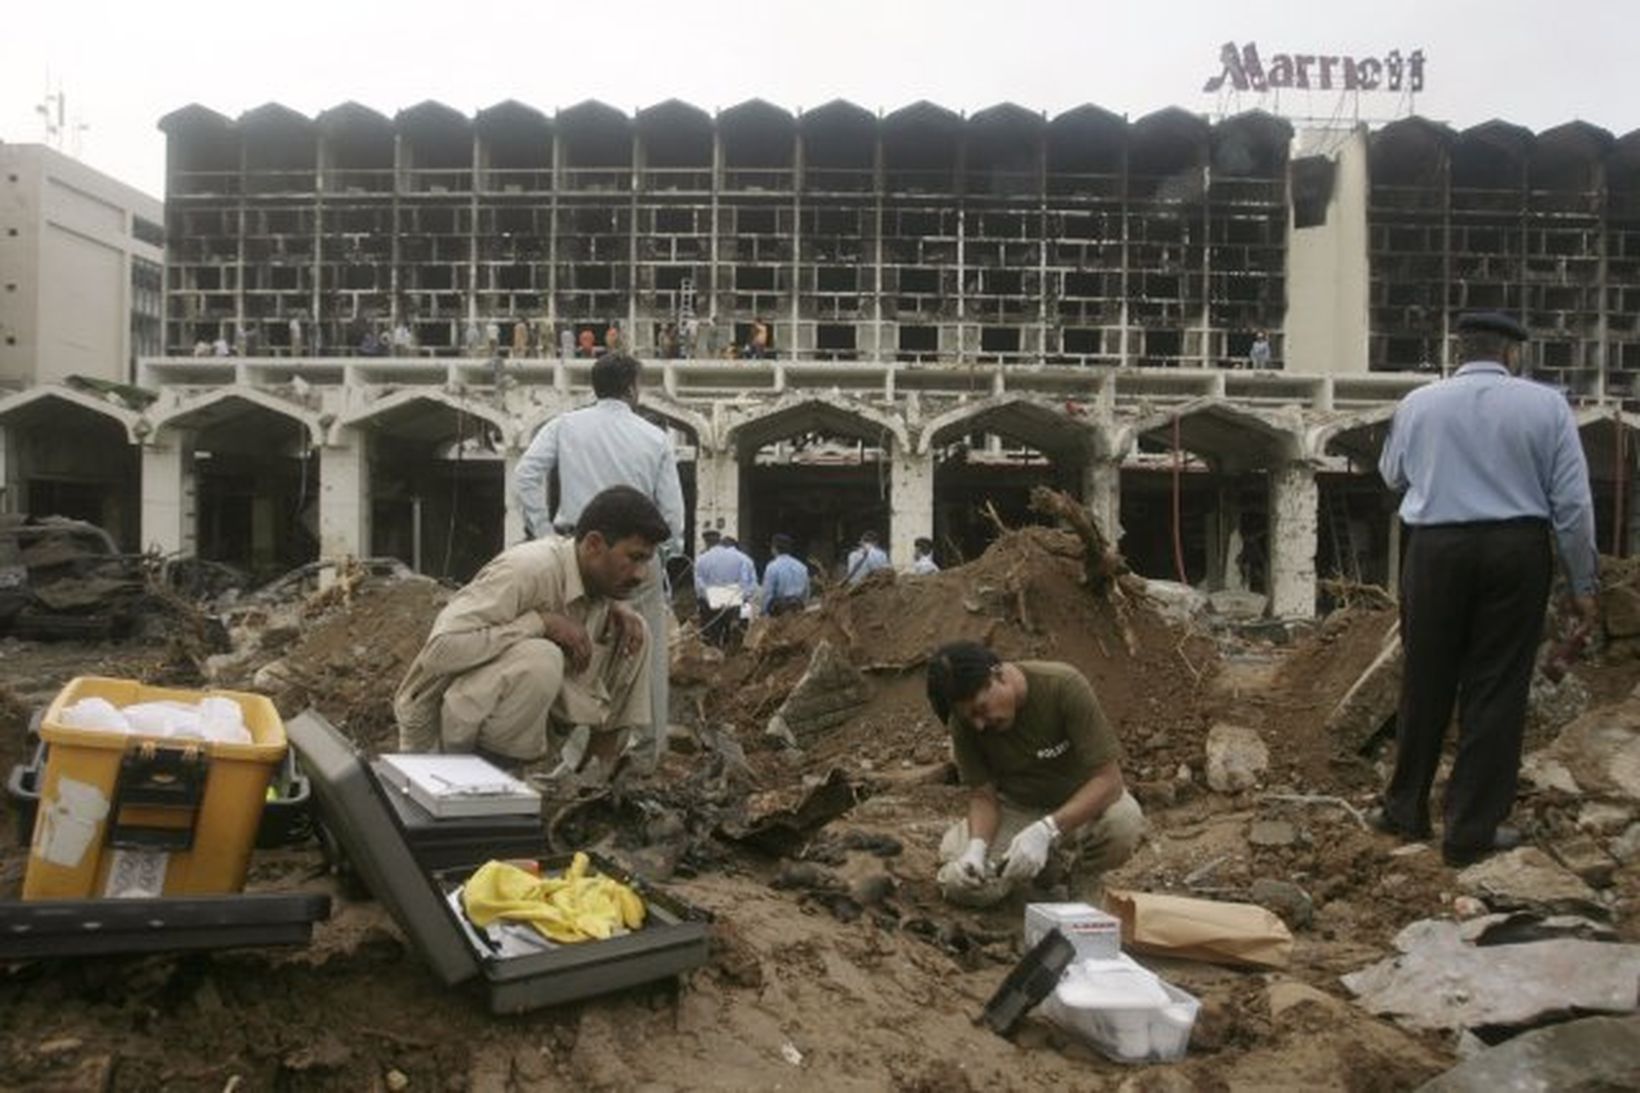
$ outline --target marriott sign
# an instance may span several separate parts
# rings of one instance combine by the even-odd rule
[[[1228,85],[1235,90],[1260,92],[1285,88],[1356,91],[1421,92],[1424,88],[1425,55],[1421,49],[1404,56],[1395,49],[1382,58],[1302,54],[1272,54],[1267,65],[1261,60],[1256,42],[1238,48],[1235,42],[1227,42],[1220,49],[1221,71],[1205,82],[1203,92],[1216,92]]]

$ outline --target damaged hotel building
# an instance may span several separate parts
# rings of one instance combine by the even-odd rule
[[[271,103],[233,120],[196,105],[166,116],[163,328],[153,346],[114,345],[98,364],[62,364],[43,342],[33,374],[0,376],[5,508],[94,518],[129,548],[196,555],[270,573],[320,557],[395,555],[432,574],[464,577],[523,531],[504,482],[537,427],[589,399],[590,348],[612,337],[646,362],[643,412],[672,431],[691,509],[690,543],[707,527],[733,529],[758,555],[776,530],[825,568],[868,526],[885,533],[897,565],[926,534],[945,563],[976,555],[1001,522],[1025,522],[1028,489],[1046,482],[1083,498],[1140,573],[1262,593],[1277,617],[1313,615],[1321,576],[1380,582],[1394,578],[1397,522],[1373,464],[1397,399],[1453,366],[1452,322],[1466,308],[1507,308],[1531,327],[1530,373],[1565,390],[1577,408],[1596,490],[1601,547],[1623,553],[1635,518],[1633,408],[1640,392],[1640,140],[1574,122],[1538,134],[1498,121],[1459,131],[1415,117],[1379,128],[1304,132],[1261,112],[1212,123],[1174,108],[1131,121],[1089,105],[1050,118],[1010,104],[964,116],[925,101],[881,116],[842,101],[794,114],[756,100],[713,114],[674,100],[629,115],[594,101],[549,114],[509,100],[471,117],[432,102],[387,117],[349,102],[311,118]],[[50,228],[52,214],[11,199],[0,208],[8,283],[20,279],[22,243]],[[1268,330],[1269,368],[1246,368],[1257,332]]]

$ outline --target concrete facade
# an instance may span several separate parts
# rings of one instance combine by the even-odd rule
[[[59,382],[71,374],[119,383],[131,380],[136,357],[160,351],[164,215],[162,203],[42,144],[0,144],[0,388],[20,388],[36,382]]]

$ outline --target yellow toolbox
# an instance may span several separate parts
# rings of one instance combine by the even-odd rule
[[[153,687],[123,679],[80,677],[67,684],[46,710],[39,735],[50,747],[40,790],[40,802],[23,889],[24,900],[80,899],[108,896],[180,896],[241,891],[270,780],[287,753],[284,725],[269,698],[235,691],[198,691]],[[166,701],[193,704],[211,696],[231,699],[239,705],[251,744],[161,737],[68,727],[62,723],[63,711],[85,698],[101,698],[116,707]]]

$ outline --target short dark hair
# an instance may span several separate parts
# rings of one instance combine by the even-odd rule
[[[927,696],[934,711],[941,722],[948,722],[955,704],[973,697],[991,681],[993,670],[1002,662],[997,653],[975,641],[959,641],[940,646],[930,657],[926,673]]]
[[[1505,361],[1508,350],[1519,343],[1496,331],[1483,329],[1463,331],[1459,337],[1460,364],[1475,361],[1495,361],[1501,363]]]
[[[721,543],[725,546],[733,548],[738,548],[738,540],[732,535],[725,534],[721,536]]]
[[[860,541],[864,543],[876,544],[878,541],[878,535],[876,531],[872,529],[867,529],[861,533]]]
[[[707,529],[702,532],[702,540],[707,543],[714,543],[719,541],[724,538],[719,531],[715,529]]]
[[[610,544],[634,536],[639,537],[651,544],[658,544],[670,538],[671,532],[655,503],[640,491],[628,486],[616,486],[605,489],[593,497],[582,510],[576,526],[576,540],[581,542],[589,533],[598,532]]]
[[[637,384],[641,366],[636,359],[624,353],[604,353],[594,363],[591,370],[591,381],[595,396],[601,399],[625,397]]]
[[[917,537],[914,541],[914,548],[928,553],[932,553],[934,545],[932,539],[927,537]]]
[[[780,553],[790,553],[793,547],[793,539],[789,534],[782,532],[778,532],[773,535],[771,541],[771,545],[774,550]]]

